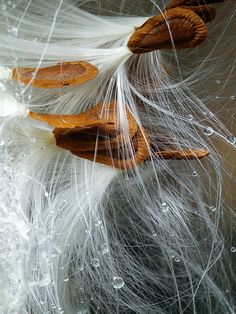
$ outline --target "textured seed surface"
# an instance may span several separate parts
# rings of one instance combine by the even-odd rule
[[[55,137],[57,146],[64,149],[68,150],[73,154],[79,157],[107,165],[119,169],[131,169],[138,165],[142,164],[150,158],[150,146],[153,150],[160,149],[152,154],[154,158],[167,159],[198,159],[208,155],[208,152],[203,150],[176,150],[170,147],[170,150],[161,150],[161,143],[156,144],[152,143],[148,134],[144,127],[140,127],[131,113],[127,109],[128,136],[124,134],[117,116],[117,105],[115,101],[108,104],[99,104],[85,112],[78,115],[64,115],[42,114],[30,112],[28,117],[47,123],[54,128],[53,133]]]
[[[81,61],[76,62],[66,62],[58,64],[53,66],[42,68],[29,68],[21,67],[13,69],[12,78],[26,84],[31,84],[33,87],[46,89],[49,88],[60,88],[64,86],[68,86],[79,85],[84,83],[94,78],[98,75],[98,69],[92,65],[87,62]]]
[[[191,48],[200,44],[207,37],[207,29],[203,20],[191,10],[179,8],[175,8],[166,11],[149,19],[140,27],[138,27],[128,41],[128,48],[134,53],[138,54],[161,49],[170,49],[174,48],[178,49]]]

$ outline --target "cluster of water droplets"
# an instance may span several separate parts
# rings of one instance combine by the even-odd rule
[[[0,222],[1,226],[0,231],[0,267],[1,271],[0,282],[0,289],[1,293],[0,302],[0,313],[20,313],[26,298],[26,287],[28,284],[28,279],[25,269],[28,269],[29,265],[30,236],[30,226],[22,210],[18,195],[16,192],[14,183],[15,173],[13,169],[9,164],[3,163],[0,160],[0,191],[1,195],[0,212]]]
[[[232,145],[235,145],[236,143],[236,136],[232,134],[228,134],[230,135],[222,136],[222,139],[223,137],[226,141],[227,142]],[[209,127],[204,128],[204,132],[206,136],[212,136],[215,132],[213,128],[209,126]]]

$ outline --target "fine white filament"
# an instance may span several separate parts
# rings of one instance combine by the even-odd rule
[[[233,178],[225,168],[216,145],[220,141],[235,149],[235,139],[218,115],[211,111],[215,89],[210,78],[217,74],[219,64],[236,48],[236,40],[232,40],[230,32],[236,10],[231,2],[216,5],[220,17],[224,15],[224,25],[220,18],[210,24],[207,42],[191,51],[161,50],[134,56],[127,46],[127,42],[137,27],[143,24],[151,13],[141,12],[147,4],[157,15],[163,8],[163,1],[135,1],[136,7],[127,1],[106,1],[118,5],[120,11],[105,10],[102,15],[96,10],[99,5],[85,0],[37,0],[1,1],[0,6],[0,173],[0,313],[35,314],[57,313],[72,314],[178,314],[233,314],[235,298],[231,292],[236,283],[232,265],[233,235],[235,228],[235,213],[223,198],[225,177]],[[26,117],[29,111],[58,114],[78,114],[100,103],[105,104],[115,100],[117,104],[117,117],[127,138],[127,111],[131,112],[139,125],[144,125],[149,133],[156,150],[174,147],[178,149],[205,149],[210,155],[200,160],[161,160],[152,155],[148,161],[127,172],[77,157],[56,146],[51,126]],[[70,86],[59,89],[40,89],[11,80],[11,70],[16,67],[32,67],[39,68],[57,64],[64,61],[87,61],[99,69],[98,77],[78,86]],[[229,83],[235,69],[235,61],[229,70],[225,85]],[[229,51],[221,54],[219,49],[230,42]],[[131,149],[127,143],[125,150]],[[126,6],[130,7],[126,14]]]

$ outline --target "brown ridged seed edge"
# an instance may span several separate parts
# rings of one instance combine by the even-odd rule
[[[201,17],[204,22],[207,23],[211,21],[215,18],[216,14],[216,11],[214,7],[210,5],[207,4],[217,2],[223,2],[223,0],[201,1],[198,0],[194,1],[177,0],[173,0],[166,6],[165,10],[173,9],[174,8],[179,7],[179,8],[192,10],[195,13]]]

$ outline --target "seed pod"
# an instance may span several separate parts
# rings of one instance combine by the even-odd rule
[[[160,49],[169,49],[174,48],[178,49],[191,48],[196,46],[203,42],[207,35],[207,29],[202,19],[196,14],[193,11],[180,8],[173,8],[175,9],[168,10],[149,19],[140,27],[139,26],[129,40],[128,47],[133,53],[137,54],[144,53]]]
[[[98,75],[98,69],[94,66],[84,61],[78,61],[74,62],[63,62],[53,66],[42,68],[28,68],[24,67],[14,68],[12,72],[12,79],[17,80],[25,84],[31,84],[33,87],[46,89],[51,88],[60,88],[66,86],[70,86],[79,85],[91,80]]]

